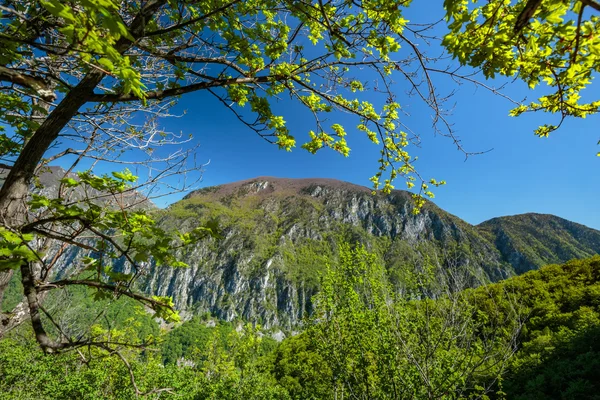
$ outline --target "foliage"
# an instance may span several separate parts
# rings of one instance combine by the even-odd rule
[[[109,296],[98,299],[94,289],[83,286],[68,286],[63,289],[51,292],[44,302],[44,308],[52,318],[52,322],[45,315],[44,321],[49,332],[56,337],[63,335],[70,336],[73,341],[76,337],[86,336],[89,332],[94,331],[99,333],[114,330],[128,332],[126,342],[133,345],[144,343],[155,343],[160,333],[159,325],[148,311],[135,300],[125,296]]]
[[[278,380],[279,384],[287,390],[291,398],[299,400],[308,399],[329,399],[334,398],[334,392],[332,384],[332,374],[331,367],[317,350],[314,342],[305,332],[296,336],[285,339],[271,356],[270,360],[274,377]]]
[[[600,256],[542,268],[502,282],[468,290],[454,297],[468,302],[453,310],[448,308],[449,294],[437,296],[437,300],[418,300],[424,289],[434,292],[445,285],[425,270],[416,273],[412,284],[402,296],[386,290],[385,273],[372,256],[361,249],[346,248],[341,249],[340,263],[332,266],[324,278],[329,282],[320,298],[328,302],[319,304],[315,319],[306,332],[286,339],[278,346],[247,324],[239,331],[224,322],[211,329],[199,317],[174,328],[161,339],[160,351],[137,352],[120,349],[135,377],[136,386],[131,383],[129,370],[119,357],[95,349],[50,356],[41,353],[25,325],[0,342],[0,391],[6,399],[46,398],[51,399],[128,399],[136,397],[136,388],[140,393],[151,392],[148,397],[193,399],[202,398],[227,399],[328,399],[337,397],[362,398],[368,389],[370,398],[428,398],[427,385],[415,371],[421,356],[428,355],[428,364],[420,364],[429,371],[430,386],[437,384],[443,398],[482,398],[488,384],[488,398],[527,399],[562,399],[595,398],[599,379],[597,334],[600,326]],[[466,352],[475,359],[485,354],[494,354],[494,347],[477,346],[485,342],[500,345],[515,324],[522,324],[515,354],[507,361],[501,381],[493,371],[463,369],[465,376],[452,375],[452,366],[466,368],[455,362]],[[130,325],[135,302],[116,303],[108,313],[114,335],[142,336],[139,325]],[[449,325],[444,332],[437,324],[444,316],[443,312],[468,322],[459,336]],[[81,312],[93,316],[92,308],[99,305],[75,290],[73,300],[90,302]],[[395,300],[382,309],[374,307],[383,292]],[[389,391],[393,382],[404,392],[395,397]],[[440,379],[449,373],[457,379]],[[473,339],[470,344],[464,340],[466,335]],[[454,332],[454,341],[445,337]]]
[[[553,265],[498,283],[467,290],[464,294],[476,308],[476,320],[483,318],[485,330],[477,330],[476,336],[486,335],[495,330],[498,335],[496,339],[502,340],[502,330],[521,324],[520,335],[516,338],[516,353],[507,360],[501,379],[495,381],[487,397],[502,399],[565,399],[596,398],[599,379],[597,334],[600,326],[599,290],[600,274],[600,256],[589,259],[572,261],[563,265]],[[345,394],[361,398],[368,387],[372,397],[384,390],[383,381],[375,381],[390,371],[396,355],[402,352],[402,347],[395,349],[393,357],[385,358],[384,367],[376,368],[376,361],[382,354],[380,344],[387,331],[380,317],[377,321],[379,329],[374,337],[369,326],[368,313],[359,307],[348,307],[349,302],[358,302],[376,298],[364,296],[369,289],[381,287],[373,284],[373,274],[370,281],[354,270],[356,278],[350,281],[356,286],[338,284],[336,296],[328,295],[329,305],[346,308],[329,309],[332,315],[324,317],[339,324],[323,324],[323,318],[309,332],[283,342],[276,352],[275,374],[293,398],[333,398],[336,388],[340,396],[343,383],[336,386],[336,369],[348,379],[345,384],[352,382],[354,392]],[[406,331],[420,326],[417,334],[423,347],[431,337],[420,323],[425,316],[422,312],[412,316],[410,323],[399,324],[395,329]],[[363,271],[381,271],[373,263],[369,269],[369,258],[362,254],[363,260],[351,264]],[[483,387],[491,376],[486,373],[472,375],[472,388]],[[444,366],[443,360],[436,360],[440,355],[433,352],[430,359],[434,373]],[[335,337],[313,336],[324,331],[339,333]],[[441,304],[429,303],[431,312],[444,307],[443,298]],[[458,399],[460,392],[450,391],[444,395]],[[410,367],[400,371],[403,377],[409,375]],[[478,398],[481,391],[464,392]],[[430,398],[425,396],[407,394],[408,398]],[[481,349],[475,346],[472,353],[474,357]],[[417,387],[424,391],[427,385],[420,383]],[[405,362],[409,364],[415,358],[406,357]],[[414,357],[419,355],[419,347],[415,347]],[[354,252],[353,257],[359,256],[361,250]],[[381,316],[376,310],[370,309],[377,316]],[[369,388],[369,382],[378,382]],[[447,350],[453,347],[441,346]],[[343,270],[351,272],[347,266]]]
[[[351,249],[343,246],[340,250],[339,263],[328,270],[324,277],[321,290],[316,297],[315,325],[307,332],[316,351],[330,367],[332,383],[335,395],[366,399],[387,398],[438,398],[452,392],[457,399],[472,394],[484,394],[490,390],[496,378],[502,375],[507,360],[512,352],[513,340],[520,327],[513,322],[518,315],[500,315],[491,308],[486,314],[478,310],[479,299],[468,291],[456,292],[461,282],[460,271],[452,271],[442,277],[431,263],[416,272],[403,293],[396,292],[387,282],[385,271],[364,248]]]
[[[600,379],[598,361],[600,350],[597,339],[600,326],[600,255],[586,260],[574,260],[563,265],[551,265],[495,285],[495,290],[509,291],[517,294],[520,303],[528,309],[527,318],[520,339],[520,348],[511,362],[504,386],[508,398],[521,399],[563,399],[596,398]]]
[[[31,334],[25,333],[25,337],[13,336],[0,341],[0,390],[4,399],[134,399],[143,394],[148,398],[205,399],[288,399],[286,390],[279,386],[266,367],[261,364],[260,355],[264,353],[262,339],[252,327],[245,327],[241,333],[231,329],[227,335],[217,329],[209,330],[206,343],[200,348],[189,348],[189,352],[185,354],[188,363],[181,366],[171,363],[161,364],[161,355],[149,350],[141,355],[136,351],[121,352],[120,356],[93,348],[79,353],[72,352],[53,356],[42,354],[37,347]]]
[[[221,346],[225,346],[227,339],[232,333],[234,329],[231,324],[219,322],[214,328],[208,327],[206,322],[197,317],[185,322],[172,331],[167,334],[164,341],[161,345],[161,351],[163,355],[163,362],[166,364],[175,364],[181,359],[190,354],[204,351],[210,341],[217,341],[214,345]]]
[[[528,104],[522,104],[509,112],[514,117],[526,112],[544,111],[551,113],[557,113],[561,116],[559,124],[546,124],[535,129],[536,135],[545,137],[558,128],[567,117],[583,118],[600,111],[600,101],[595,98],[587,100],[581,92],[591,84],[593,78],[600,70],[600,40],[597,34],[600,27],[600,19],[597,14],[600,10],[600,4],[593,0],[571,0],[489,1],[482,5],[475,5],[477,0],[445,0],[444,5],[450,31],[444,38],[444,44],[448,50],[462,64],[480,68],[486,78],[493,78],[497,75],[516,78],[525,82],[532,90],[543,82],[553,91]]]
[[[28,343],[8,337],[0,342],[0,386],[5,399],[31,399],[36,398],[59,399],[99,399],[120,396],[120,398],[133,398],[132,388],[128,379],[123,363],[113,357],[103,359],[95,358],[88,366],[84,365],[75,353],[58,356],[51,356],[42,354],[30,335]],[[27,374],[22,373],[27,370]]]
[[[10,281],[6,289],[2,303],[2,307],[0,310],[0,312],[9,312],[15,308],[22,300],[23,294],[22,296],[23,290],[22,285],[20,279],[20,274],[21,273],[17,272]]]

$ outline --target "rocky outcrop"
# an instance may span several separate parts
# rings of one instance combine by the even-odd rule
[[[159,223],[166,229],[189,230],[211,219],[217,219],[223,235],[222,240],[208,239],[187,248],[178,255],[190,267],[177,269],[150,265],[140,284],[142,289],[152,294],[172,296],[177,307],[188,315],[209,312],[220,319],[254,321],[266,327],[293,329],[311,312],[311,298],[318,291],[320,274],[330,262],[336,261],[338,245],[343,242],[364,245],[385,264],[392,282],[400,286],[408,273],[428,263],[435,263],[446,268],[458,268],[472,275],[495,281],[550,263],[562,263],[572,258],[587,257],[600,252],[600,232],[553,216],[536,214],[496,218],[475,227],[428,202],[420,214],[413,215],[411,194],[403,191],[373,195],[369,188],[329,179],[287,179],[263,177],[195,191],[165,210],[157,210]],[[67,251],[53,271],[59,277],[70,274],[78,267],[81,254],[76,251]],[[58,178],[64,171],[57,169],[40,177],[39,191],[49,196],[56,194]]]
[[[264,177],[221,186],[202,189],[189,195],[163,212],[161,223],[167,227],[190,229],[208,219],[217,218],[223,230],[224,240],[201,242],[180,255],[191,267],[186,269],[155,268],[145,282],[145,289],[156,294],[173,296],[177,307],[198,312],[208,312],[226,320],[242,319],[259,322],[264,326],[294,327],[311,311],[311,297],[318,291],[320,271],[336,257],[339,242],[360,243],[376,253],[386,265],[391,276],[400,282],[404,272],[419,268],[427,260],[446,266],[465,269],[494,281],[538,266],[540,259],[561,262],[576,254],[591,254],[600,251],[600,233],[584,227],[591,239],[580,247],[587,250],[575,253],[562,248],[550,234],[544,240],[552,245],[553,258],[535,256],[524,250],[513,240],[529,233],[523,229],[502,230],[492,221],[475,227],[429,203],[419,215],[413,215],[410,194],[402,191],[373,195],[368,188],[329,179],[287,179]]]

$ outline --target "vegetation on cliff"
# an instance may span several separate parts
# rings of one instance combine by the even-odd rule
[[[113,323],[110,329],[101,318],[93,329],[97,335],[112,335],[134,344],[155,337],[155,351],[136,352],[124,347],[116,354],[87,349],[58,356],[41,355],[26,327],[0,342],[0,390],[7,399],[28,398],[68,399],[135,398],[137,392],[160,398],[269,399],[329,399],[342,394],[355,398],[426,398],[431,395],[454,398],[565,399],[594,398],[600,378],[597,362],[600,351],[596,338],[600,327],[600,256],[549,266],[497,283],[456,292],[439,290],[449,286],[425,269],[416,275],[411,291],[400,293],[392,291],[385,271],[374,256],[360,248],[342,247],[339,263],[332,265],[324,277],[324,289],[318,297],[315,316],[305,327],[305,331],[278,344],[251,325],[219,323],[215,326],[211,317],[197,318],[157,335],[157,324],[149,319],[145,328],[130,317],[135,303],[119,303],[109,307]],[[436,293],[435,299],[421,299],[423,292]],[[72,293],[75,299],[86,298],[83,294]],[[133,387],[130,372],[136,377]]]

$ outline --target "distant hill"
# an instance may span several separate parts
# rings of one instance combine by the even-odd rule
[[[480,224],[476,227],[493,241],[505,260],[510,263],[518,274],[549,264],[561,263],[571,259],[587,258],[600,252],[600,231],[551,215],[545,214],[528,213],[520,215],[502,217],[491,219]]]
[[[68,197],[71,201],[76,201],[85,198],[90,198],[96,203],[112,206],[155,209],[156,205],[145,195],[135,190],[127,191],[121,194],[108,196],[104,193],[88,188],[77,187],[64,190],[63,195]],[[59,166],[47,166],[42,168],[37,178],[32,183],[32,192],[40,194],[52,198],[58,197],[61,179],[66,178],[71,178],[78,179],[77,174],[65,170]],[[7,169],[0,167],[0,187],[1,187],[8,173]]]

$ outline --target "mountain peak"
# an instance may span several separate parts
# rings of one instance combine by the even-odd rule
[[[492,218],[476,226],[483,232],[487,232],[495,238],[495,244],[518,273],[537,268],[547,263],[557,263],[576,258],[585,258],[597,254],[600,250],[600,232],[577,223],[550,214],[530,213]]]
[[[190,193],[186,198],[190,198],[198,196],[208,196],[219,198],[234,195],[240,196],[275,193],[288,194],[309,194],[314,190],[318,191],[324,188],[353,192],[361,192],[368,193],[372,191],[369,188],[348,182],[327,178],[284,178],[268,176],[260,176],[255,178],[214,186],[206,187]]]
[[[336,257],[338,243],[362,244],[384,261],[392,279],[400,282],[404,274],[433,262],[457,271],[484,276],[491,280],[499,280],[518,272],[524,272],[547,263],[563,262],[575,257],[591,255],[600,251],[600,232],[551,216],[539,214],[498,218],[475,227],[428,202],[422,212],[416,215],[411,212],[414,205],[409,192],[397,190],[388,195],[380,193],[372,196],[370,188],[332,179],[314,178],[297,179],[261,176],[254,178],[199,190],[165,210],[160,222],[165,229],[189,230],[207,221],[217,220],[224,240],[199,242],[185,253],[190,269],[156,270],[148,282],[148,290],[159,295],[173,296],[178,307],[187,308],[191,305],[230,321],[236,318],[259,321],[264,326],[286,326],[290,329],[302,320],[311,309],[311,298],[318,290],[321,270]]]
[[[529,212],[527,213],[523,213],[503,216],[495,217],[485,221],[481,222],[478,226],[483,226],[505,221],[511,221],[515,222],[517,221],[540,222],[547,222],[553,220],[557,221],[561,221],[571,223],[575,223],[568,220],[557,216],[552,214]]]

